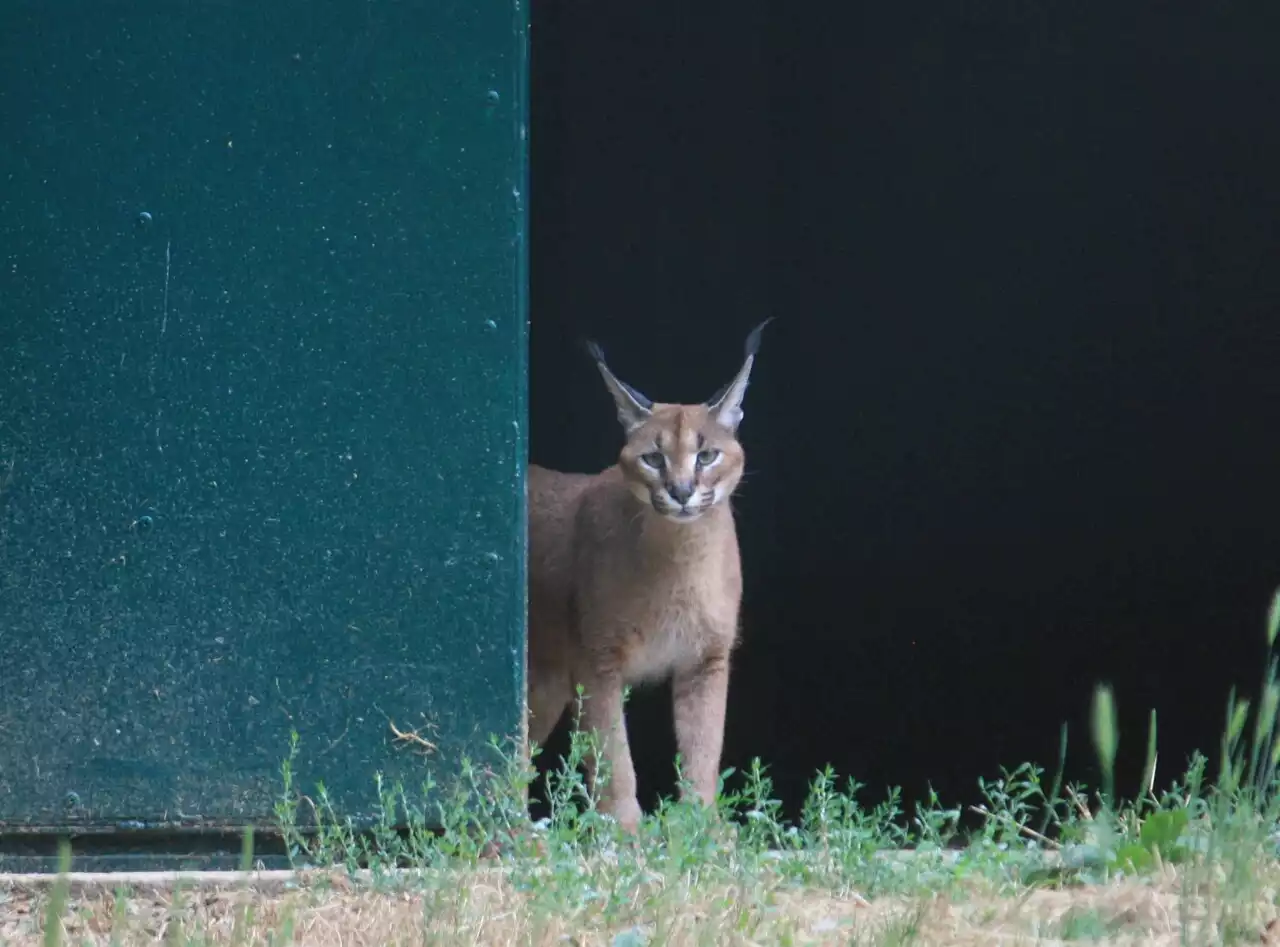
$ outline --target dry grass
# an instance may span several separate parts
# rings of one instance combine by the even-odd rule
[[[338,872],[303,874],[291,883],[199,884],[175,891],[171,884],[135,884],[127,897],[98,882],[73,888],[63,913],[61,942],[67,944],[305,944],[320,947],[368,947],[398,944],[587,945],[821,944],[1046,945],[1100,941],[1156,947],[1187,943],[1273,943],[1268,925],[1275,920],[1277,865],[1259,870],[1252,905],[1237,905],[1232,917],[1250,916],[1249,928],[1222,929],[1205,894],[1187,890],[1186,880],[1170,869],[1144,879],[1064,888],[1028,888],[1005,893],[957,888],[946,892],[867,899],[774,883],[750,891],[728,886],[694,892],[679,883],[671,893],[658,880],[635,892],[634,909],[614,916],[608,925],[588,905],[576,912],[548,913],[531,893],[510,882],[508,869],[479,867],[446,877],[424,873],[369,881]],[[19,945],[47,943],[45,925],[50,883],[25,881],[0,883],[0,943]]]

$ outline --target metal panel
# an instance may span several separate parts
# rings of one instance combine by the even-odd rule
[[[224,0],[208,3],[8,3],[0,39],[0,601],[0,827],[238,823],[269,818],[292,729],[298,730],[301,782],[321,779],[346,811],[359,815],[374,804],[374,772],[419,785],[427,771],[447,784],[462,755],[480,756],[488,736],[518,733],[523,702],[524,615],[526,12],[516,3]],[[440,749],[428,762],[395,743],[388,722],[426,734]]]

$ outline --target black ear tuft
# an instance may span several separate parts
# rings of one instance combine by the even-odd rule
[[[767,318],[753,329],[747,338],[745,345],[745,355],[748,357],[754,357],[758,352],[761,342],[763,330],[768,323],[773,321],[773,316]]]
[[[596,364],[598,369],[606,376],[606,380],[616,385],[623,391],[638,405],[648,412],[653,406],[653,401],[626,383],[617,378],[607,366],[602,348],[595,342],[591,340],[583,339],[581,345]]]

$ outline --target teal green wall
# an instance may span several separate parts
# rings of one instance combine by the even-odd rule
[[[374,802],[374,772],[416,784],[429,774],[447,785],[462,755],[481,756],[489,736],[519,731],[523,691],[526,342],[526,8],[519,2],[216,2],[11,2],[0,37],[0,584],[0,825],[238,823],[269,818],[292,728],[300,735],[298,771],[306,790],[321,778],[346,812],[366,813]],[[430,760],[394,745],[388,723],[418,728],[440,748]]]

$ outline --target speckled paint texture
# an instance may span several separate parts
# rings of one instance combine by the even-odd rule
[[[524,497],[526,362],[526,12],[521,3],[276,2],[53,4],[20,1],[9,5],[0,37],[0,508],[0,828],[88,824],[129,827],[270,820],[292,729],[299,734],[298,781],[310,793],[320,779],[347,814],[368,814],[375,801],[374,773],[417,786],[429,775],[448,786],[462,754],[484,759],[489,735],[519,732],[524,674]],[[394,739],[390,724],[428,737],[439,751],[426,758]]]

